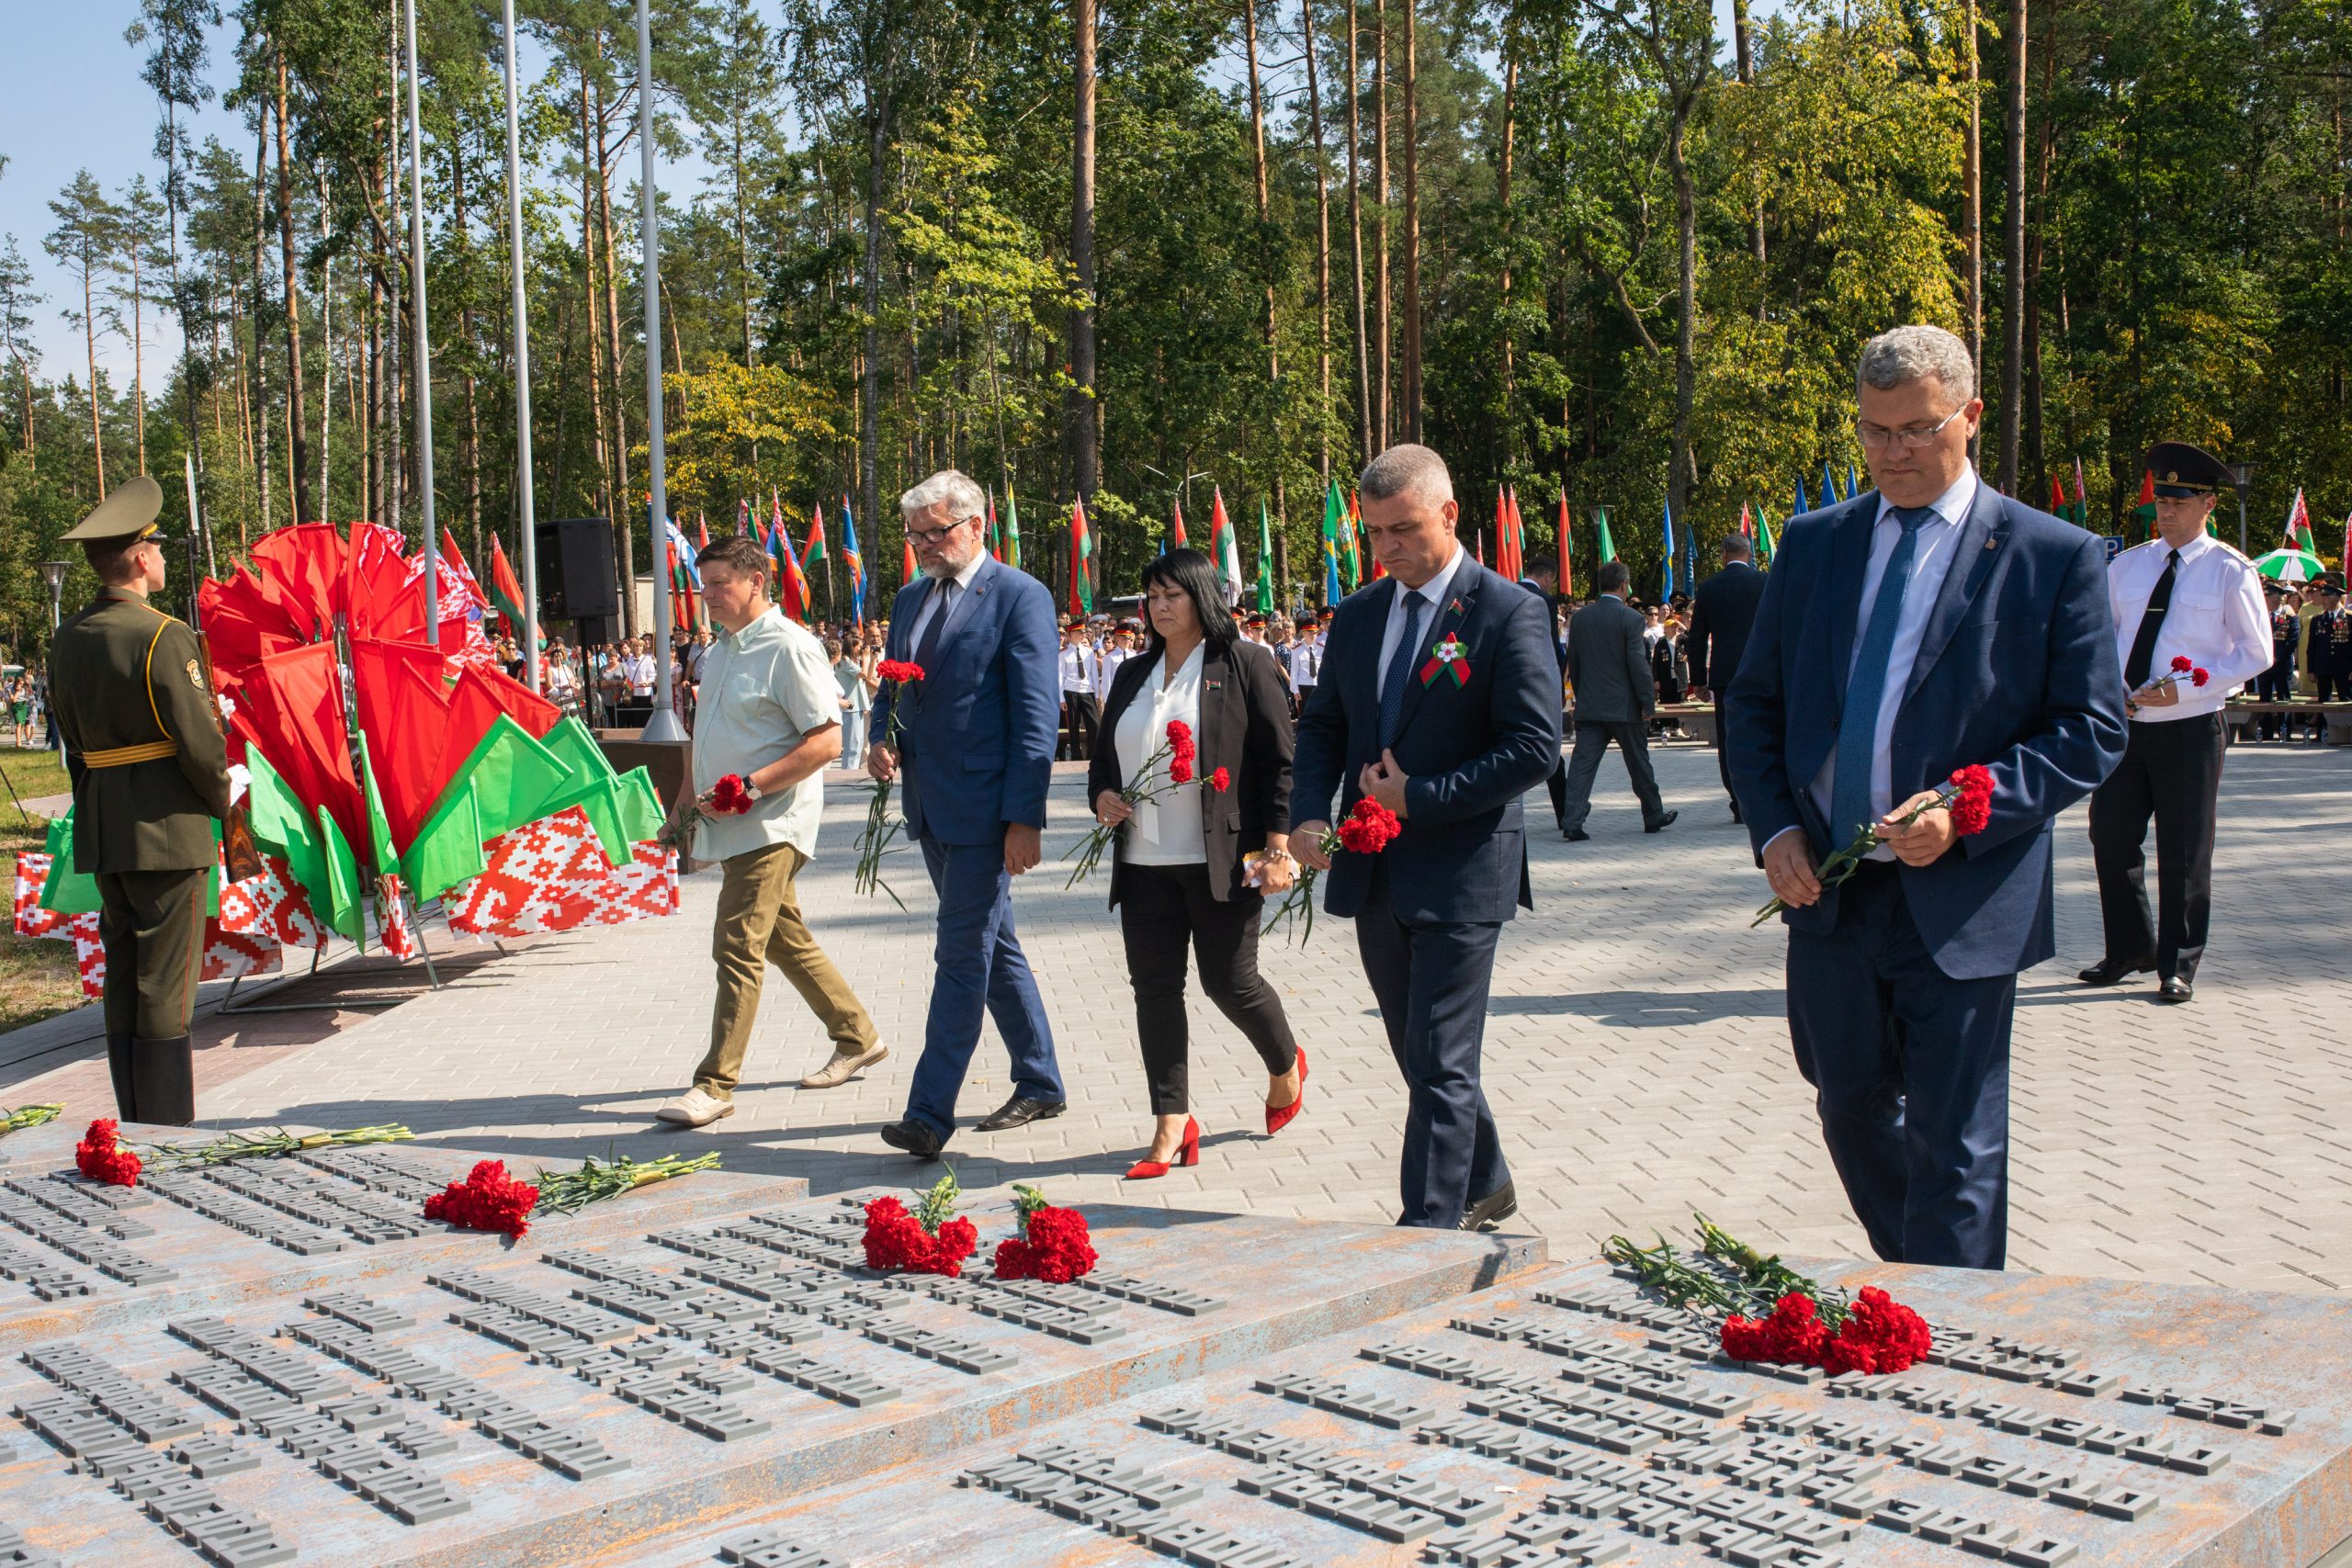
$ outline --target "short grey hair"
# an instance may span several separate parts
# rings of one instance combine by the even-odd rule
[[[1858,394],[1863,385],[1883,390],[1911,380],[1933,376],[1963,405],[1977,396],[1976,367],[1963,341],[1951,332],[1934,325],[1912,324],[1895,328],[1870,340],[1861,350],[1857,378]]]
[[[1442,457],[1430,447],[1414,444],[1400,444],[1389,447],[1372,459],[1361,471],[1358,487],[1363,496],[1379,500],[1390,499],[1409,491],[1416,491],[1430,501],[1441,502],[1455,499],[1449,471]]]
[[[959,470],[951,468],[938,471],[904,492],[899,499],[903,517],[910,518],[936,504],[945,503],[953,525],[986,515],[987,497],[978,483]]]

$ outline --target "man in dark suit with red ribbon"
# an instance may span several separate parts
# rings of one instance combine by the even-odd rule
[[[1521,797],[1556,765],[1561,739],[1558,669],[1546,604],[1473,559],[1455,536],[1459,513],[1444,461],[1427,446],[1391,446],[1364,468],[1359,482],[1366,536],[1385,577],[1343,601],[1332,621],[1323,674],[1299,719],[1291,800],[1291,852],[1325,876],[1326,912],[1355,919],[1360,953],[1409,1094],[1400,1169],[1404,1225],[1482,1229],[1516,1212],[1515,1194],[1479,1076],[1487,994],[1501,925],[1531,904]],[[1335,793],[1343,814],[1369,795],[1401,818],[1402,833],[1377,856],[1320,850]]]

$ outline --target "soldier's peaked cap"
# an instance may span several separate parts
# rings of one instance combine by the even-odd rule
[[[2231,487],[2234,482],[2229,468],[2206,451],[2186,442],[2165,442],[2154,444],[2147,454],[2143,467],[2156,484],[2214,491]]]
[[[164,501],[161,488],[153,479],[143,475],[131,479],[115,489],[97,507],[61,537],[69,541],[139,540],[157,532],[155,522]]]

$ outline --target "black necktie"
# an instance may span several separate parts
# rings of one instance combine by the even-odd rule
[[[933,666],[952,606],[953,599],[957,584],[952,578],[938,581],[937,591],[937,607],[926,626],[915,654],[914,662],[929,672]]]
[[[2165,568],[2152,590],[2125,665],[2126,688],[2136,692],[2150,680],[2154,649],[2168,607],[2180,558],[2177,549],[2169,552]]]

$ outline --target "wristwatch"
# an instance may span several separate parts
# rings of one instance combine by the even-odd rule
[[[750,801],[756,802],[762,798],[763,793],[761,789],[747,779],[744,787],[746,796]]]

